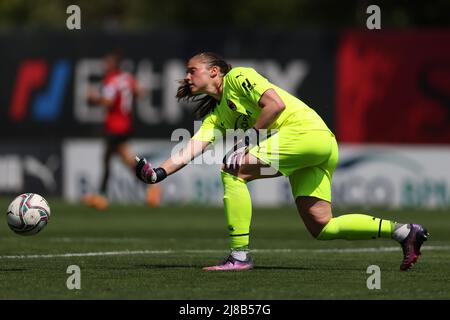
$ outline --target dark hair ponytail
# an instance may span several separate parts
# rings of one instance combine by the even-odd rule
[[[210,96],[206,95],[193,95],[188,84],[187,84],[185,80],[179,80],[180,87],[179,85],[177,92],[176,97],[178,101],[195,102],[196,106],[194,110],[194,113],[197,119],[200,119],[204,117],[209,113],[214,110],[217,104],[217,100]],[[191,57],[194,58],[199,58],[203,60],[209,67],[218,66],[222,74],[225,75],[231,70],[232,66],[225,61],[221,56],[215,53],[209,52],[204,52]]]

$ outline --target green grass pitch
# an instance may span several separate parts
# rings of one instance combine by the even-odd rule
[[[307,232],[293,207],[274,209],[255,209],[253,215],[251,246],[255,263],[254,270],[243,272],[203,272],[202,267],[220,262],[227,254],[228,242],[225,218],[221,208],[183,206],[152,209],[142,205],[113,205],[107,211],[99,212],[81,205],[70,205],[61,201],[50,199],[52,214],[49,224],[40,234],[28,237],[16,235],[8,228],[5,217],[0,226],[0,299],[145,299],[164,300],[181,299],[286,300],[309,299],[450,299],[450,211],[407,211],[371,210],[366,213],[403,222],[410,221],[424,224],[431,233],[430,240],[424,244],[422,257],[410,272],[398,271],[402,255],[399,245],[391,240],[355,241],[336,240],[327,242],[314,240]],[[71,265],[79,265],[81,272],[81,290],[69,290],[65,284],[69,276],[66,269]],[[372,264],[381,268],[381,289],[368,290],[366,282],[369,276],[367,269]],[[10,198],[1,198],[0,205],[6,211]],[[353,212],[367,212],[362,210],[336,210],[337,214]]]

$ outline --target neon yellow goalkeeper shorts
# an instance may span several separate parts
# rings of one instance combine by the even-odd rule
[[[338,162],[338,146],[335,137],[330,131],[322,130],[302,132],[296,126],[288,126],[278,129],[278,133],[274,134],[267,139],[263,141],[257,146],[254,147],[248,152],[289,178],[294,199],[300,196],[307,196],[316,197],[331,202],[331,185],[332,177]]]

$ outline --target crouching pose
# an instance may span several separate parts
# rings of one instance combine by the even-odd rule
[[[349,214],[333,217],[331,203],[331,186],[333,173],[338,163],[338,146],[334,135],[316,112],[300,100],[270,82],[251,68],[239,67],[233,68],[215,53],[201,53],[188,60],[186,75],[178,89],[177,96],[179,100],[194,101],[198,103],[196,111],[203,120],[202,125],[183,150],[178,154],[171,157],[158,167],[153,167],[144,159],[137,158],[136,176],[146,183],[155,184],[178,171],[216,140],[217,132],[225,133],[227,129],[243,129],[247,133],[224,157],[221,174],[224,190],[224,209],[228,224],[231,252],[225,260],[217,265],[203,268],[206,270],[247,270],[253,268],[253,262],[249,252],[249,235],[252,211],[251,199],[246,183],[252,180],[279,176],[288,176],[299,214],[312,236],[319,240],[345,239],[354,240],[389,238],[399,242],[403,250],[403,259],[400,266],[400,270],[408,270],[418,260],[421,246],[428,236],[427,230],[418,224],[405,224],[361,214]],[[268,133],[262,137],[263,131]]]

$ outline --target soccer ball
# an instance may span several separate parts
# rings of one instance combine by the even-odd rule
[[[41,231],[47,224],[50,217],[50,208],[47,201],[40,195],[32,193],[24,193],[15,198],[9,205],[7,213],[7,222],[9,227],[16,233],[22,235],[32,235]]]

